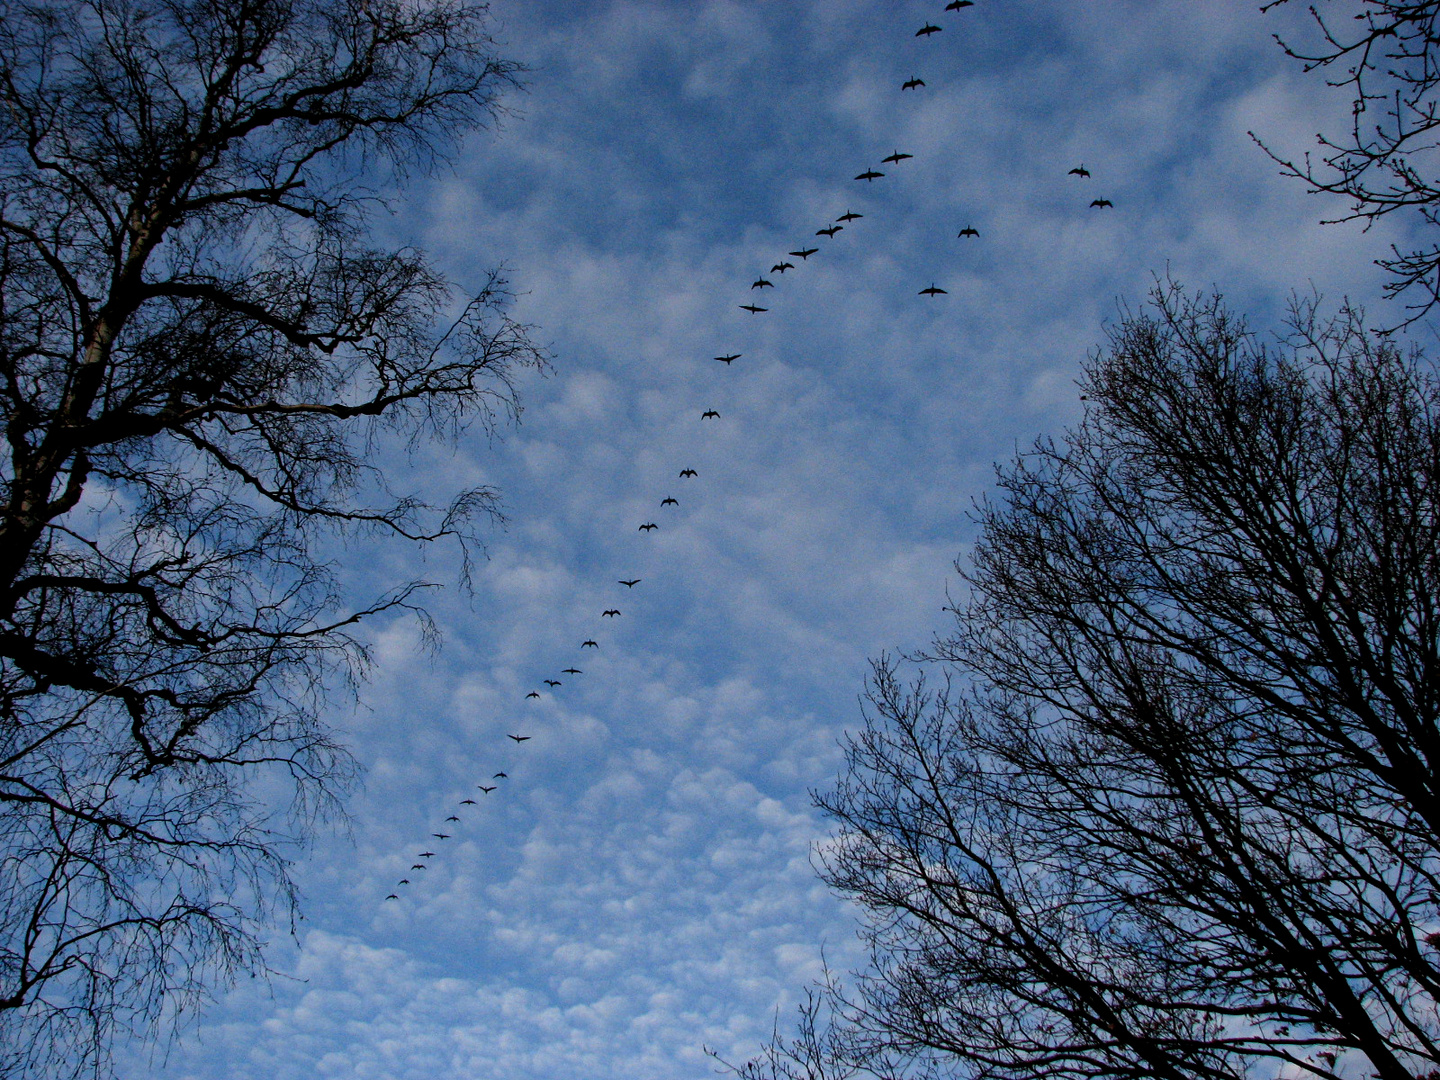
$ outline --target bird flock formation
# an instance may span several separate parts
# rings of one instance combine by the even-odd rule
[[[797,268],[792,259],[798,259],[802,265],[820,252],[820,247],[800,245],[771,266],[767,274],[778,277]],[[750,292],[759,296],[737,306],[754,317],[769,312],[769,308],[753,302],[777,286],[762,272],[750,286]],[[832,242],[843,229],[865,216],[848,209],[814,234]],[[398,879],[397,890],[413,885],[411,874],[429,869],[427,860],[438,857],[437,851],[419,851],[405,876]],[[544,678],[545,693],[553,693],[584,673],[575,663],[556,672],[566,678]],[[480,804],[475,798],[463,798],[438,829],[461,828],[466,823],[460,814]],[[508,775],[503,769],[489,777],[489,783],[476,783],[476,789],[485,798],[496,792]],[[880,160],[880,165],[896,167],[914,156],[896,149]],[[869,166],[853,178],[867,184],[886,178],[885,172]],[[946,29],[929,21],[913,34],[915,38],[927,40]],[[901,94],[923,90],[926,86],[924,79],[913,75],[900,85]],[[976,0],[952,0],[944,6],[944,12],[957,12],[976,5]],[[933,281],[928,287],[920,289],[918,295],[935,298],[949,293]],[[971,224],[960,229],[956,239],[968,240],[979,239],[981,233]],[[712,358],[728,367],[741,358],[742,353],[722,353]],[[1091,172],[1082,164],[1069,170],[1069,175],[1082,180],[1091,180]],[[530,735],[511,731],[507,736],[518,748],[532,739]],[[658,503],[661,511],[681,505],[674,495],[667,495]],[[698,478],[697,470],[687,467],[678,471],[677,480],[684,481]],[[638,531],[651,535],[661,527],[657,521],[639,523]],[[643,583],[641,578],[618,579],[617,586],[630,590]],[[1107,198],[1096,198],[1088,204],[1094,209],[1113,208],[1113,203]],[[579,643],[578,651],[601,648],[596,638],[587,638]],[[522,704],[540,700],[544,694],[538,688],[527,691]],[[429,835],[440,845],[456,834],[437,830]],[[620,618],[623,612],[618,608],[611,607],[602,611],[600,618]],[[700,420],[719,419],[720,413],[712,408],[701,413]],[[395,891],[384,897],[388,901],[401,900],[401,892]]]

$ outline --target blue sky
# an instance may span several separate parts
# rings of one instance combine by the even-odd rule
[[[553,371],[522,383],[523,423],[492,441],[481,432],[389,462],[395,488],[436,493],[484,482],[502,490],[510,524],[492,531],[470,595],[453,586],[431,599],[445,646],[427,654],[412,621],[373,627],[376,667],[359,711],[337,704],[335,719],[367,771],[349,814],[297,863],[306,920],[272,942],[277,979],[231,992],[162,1059],[130,1046],[121,1058],[126,1076],[491,1080],[694,1080],[714,1074],[703,1045],[734,1061],[752,1055],[827,960],[839,970],[859,963],[853,915],[814,878],[809,852],[827,833],[808,795],[835,779],[843,731],[857,724],[868,657],[921,647],[945,626],[946,591],[972,534],[966,510],[991,487],[994,461],[1079,419],[1077,372],[1126,304],[1137,309],[1158,275],[1219,291],[1268,330],[1293,290],[1355,300],[1390,318],[1372,260],[1405,239],[1399,219],[1371,229],[1317,223],[1341,210],[1282,177],[1246,133],[1301,154],[1348,106],[1282,56],[1270,33],[1303,33],[1303,8],[1260,16],[1256,0],[986,0],[949,14],[940,0],[496,0],[501,51],[534,69],[502,130],[469,138],[451,170],[408,184],[380,229],[393,242],[420,244],[462,284],[503,262],[517,293],[515,311],[553,351]],[[418,576],[455,583],[455,558],[356,543],[342,555],[358,593]],[[781,277],[767,270],[800,244],[821,251]],[[864,215],[831,240],[814,234],[847,210]],[[870,165],[889,174],[871,185],[851,179]],[[915,155],[891,169],[879,160],[896,149]],[[442,852],[411,874],[416,852]],[[402,901],[381,901],[408,874]]]

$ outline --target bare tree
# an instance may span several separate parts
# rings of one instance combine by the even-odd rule
[[[1330,222],[1362,220],[1368,225],[1399,210],[1413,210],[1428,227],[1440,224],[1440,177],[1433,168],[1433,147],[1440,130],[1440,67],[1434,51],[1440,40],[1440,3],[1435,0],[1367,0],[1341,15],[1334,4],[1308,8],[1320,36],[1309,46],[1276,37],[1288,55],[1304,64],[1306,71],[1337,72],[1326,81],[1353,94],[1352,123],[1345,135],[1318,135],[1318,160],[1307,154],[1298,162],[1279,156],[1257,141],[1287,174],[1304,180],[1312,191],[1341,195],[1350,202],[1348,212]],[[1385,286],[1386,295],[1418,297],[1408,306],[1410,323],[1428,313],[1440,299],[1440,246],[1433,243],[1405,251],[1392,247],[1392,255],[1376,262],[1392,276]],[[1261,10],[1277,8],[1290,0],[1273,0]]]
[[[999,473],[1002,498],[979,507],[980,539],[963,573],[956,627],[909,680],[893,659],[875,664],[865,729],[848,741],[848,768],[837,789],[819,800],[840,831],[821,853],[824,879],[862,907],[872,961],[846,994],[828,993],[829,1025],[814,1022],[749,1066],[748,1077],[845,1075],[845,1067],[881,1076],[1213,1080],[1276,1074],[1409,1080],[1436,1074],[1440,1052],[1440,380],[1419,354],[1402,354],[1349,311],[1322,322],[1311,304],[1295,304],[1291,337],[1271,349],[1213,298],[1188,296],[1173,286],[1157,291],[1152,312],[1126,318],[1084,376],[1089,405],[1083,424],[1059,442],[1043,441]],[[945,678],[927,687],[924,669],[939,664]]]
[[[377,249],[366,236],[375,197],[356,183],[361,167],[397,175],[443,161],[462,133],[495,120],[521,69],[496,55],[485,5],[446,0],[59,0],[9,4],[0,23],[0,381],[6,451],[0,473],[0,1076],[105,1070],[112,1035],[193,1003],[215,982],[258,967],[266,922],[292,906],[284,849],[345,786],[352,767],[320,718],[325,695],[363,672],[366,653],[353,628],[368,616],[412,608],[419,582],[400,585],[358,611],[341,608],[335,574],[316,546],[362,531],[419,543],[474,535],[470,523],[496,510],[493,491],[468,490],[438,509],[390,491],[375,454],[382,440],[449,436],[514,414],[513,372],[544,357],[505,312],[506,284],[497,272],[467,301],[412,249]]]

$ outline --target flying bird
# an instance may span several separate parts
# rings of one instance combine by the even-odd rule
[[[966,7],[973,6],[975,0],[952,0],[945,8],[946,11],[958,11]]]
[[[572,667],[571,668],[563,669],[562,673],[576,675],[583,673],[582,669],[576,669]],[[496,775],[499,776],[505,776],[504,772]]]
[[[398,895],[393,893],[388,895],[385,899],[388,900],[398,900]]]
[[[903,160],[912,158],[914,155],[907,153],[902,153],[897,150],[890,155],[882,159],[882,163],[897,163]]]
[[[842,222],[847,222],[862,218],[864,215],[848,211],[837,218],[837,221]]]
[[[560,681],[548,679],[543,680],[548,686],[554,687],[562,685]]]
[[[409,879],[400,879],[397,884],[402,885],[406,885],[410,884]]]
[[[441,840],[450,838],[450,834],[431,834],[436,838]]]
[[[617,617],[622,613],[617,609],[608,609],[602,612],[602,617]]]
[[[1109,199],[1094,199],[1090,205],[1093,208],[1104,208],[1108,207],[1113,208],[1113,204]]]
[[[581,648],[588,647],[598,648],[598,643],[593,640],[587,640],[582,642]]]
[[[527,699],[534,698],[538,698],[542,695],[535,691],[530,691],[526,696]]]
[[[962,238],[967,236],[972,237],[978,237],[979,235],[978,230],[971,226],[967,226],[958,233],[958,237]]]
[[[421,864],[413,864],[410,870],[424,870],[428,869],[425,865]]]
[[[773,283],[760,277],[752,284],[751,289],[753,290],[757,288],[769,287],[774,288]]]
[[[1072,168],[1067,175],[1073,175],[1088,179],[1092,174],[1082,165],[1075,168]]]
[[[447,821],[460,822],[461,819],[457,816],[452,815],[444,819]]]
[[[947,294],[947,290],[942,289],[932,283],[933,284],[929,287],[920,291],[919,295],[936,295]]]
[[[496,786],[492,785],[492,786],[477,785],[478,789],[487,794],[496,790]]]
[[[434,857],[436,853],[427,851],[420,853],[417,857],[423,858]],[[422,865],[421,869],[425,869]]]
[[[508,778],[508,774],[502,771],[495,774],[493,778]]]
[[[784,261],[783,261],[772,266],[771,272],[777,272],[782,274],[788,269],[794,268],[794,264]]]
[[[476,805],[475,800],[471,799],[466,799],[461,801],[460,805]]]
[[[513,734],[507,736],[517,743],[521,743],[524,741],[528,741],[533,737],[525,736],[521,736]]]
[[[718,411],[711,409],[702,413],[701,419],[717,418],[721,417]]]
[[[856,180],[874,181],[874,179],[884,177],[884,173],[871,169],[870,168],[855,177]]]
[[[688,468],[681,471],[679,475],[681,478],[698,476],[698,473],[693,469]]]
[[[921,79],[917,77],[913,77],[902,84],[902,90],[908,90],[926,86],[926,83]]]
[[[937,32],[941,32],[943,28],[932,24],[927,24],[915,33],[915,37],[929,36]]]
[[[829,238],[833,238],[836,233],[843,230],[843,225],[835,224],[816,231],[816,235],[823,235]]]
[[[678,500],[672,497],[667,497],[661,502],[662,507],[668,505],[678,505]]]
[[[744,354],[729,354],[714,357],[715,360],[728,364],[741,357]]]
[[[623,579],[616,582],[623,585],[631,589],[643,579],[635,579],[623,580]]]
[[[742,310],[746,310],[753,314],[762,313],[767,311],[770,309],[763,307],[761,307],[751,304],[738,305]]]
[[[652,523],[645,523],[638,527],[638,531],[653,531],[659,527],[656,523],[650,522]]]
[[[812,248],[789,252],[790,255],[803,258],[801,260],[808,260],[809,256],[818,252],[819,248]]]

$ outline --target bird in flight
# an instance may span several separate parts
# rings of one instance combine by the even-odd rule
[[[417,857],[423,858],[434,857],[436,853],[429,851],[420,853]],[[422,865],[421,869],[425,869]]]
[[[917,77],[913,77],[902,84],[902,90],[908,90],[926,86],[926,83],[921,79]]]
[[[874,179],[884,177],[884,173],[871,169],[870,168],[855,177],[856,180],[874,181]]]
[[[672,497],[667,497],[661,502],[662,507],[668,505],[678,505],[678,500]]]
[[[702,413],[701,419],[717,418],[721,417],[718,411],[711,409]]]
[[[643,579],[636,579],[622,580],[617,580],[617,584],[621,584],[631,589]]]
[[[681,471],[679,475],[681,478],[698,476],[698,473],[693,469],[688,468]]]
[[[1094,199],[1090,205],[1093,208],[1104,208],[1108,207],[1113,208],[1113,204],[1109,199]]]
[[[487,794],[496,790],[496,786],[492,785],[492,786],[477,785],[478,789]]]
[[[493,778],[497,779],[502,778],[508,778],[508,774],[502,771],[495,774]]]
[[[581,669],[576,669],[572,667],[571,668],[563,669],[562,673],[576,675],[583,673]],[[496,775],[501,776],[505,776],[504,772]]]
[[[932,24],[927,24],[915,33],[915,37],[929,36],[937,32],[941,32],[943,28]]]
[[[842,222],[847,222],[862,218],[864,215],[848,211],[837,218],[837,221]]]
[[[783,261],[772,266],[771,272],[777,272],[782,274],[788,269],[794,268],[794,264],[784,261]]]
[[[1068,174],[1078,176],[1084,178],[1089,178],[1092,174],[1082,165],[1079,166],[1070,170]]]
[[[890,155],[882,159],[882,163],[897,163],[903,160],[912,158],[913,154],[902,153],[897,150]]]
[[[447,821],[460,822],[461,819],[457,816],[452,815],[444,819]]]
[[[441,840],[450,838],[450,834],[431,834],[436,838]]]
[[[733,361],[741,357],[744,354],[729,354],[725,355],[717,356],[713,359],[728,364],[733,363]]]
[[[602,617],[617,617],[622,613],[617,609],[608,609],[602,612]]]
[[[822,235],[832,239],[837,232],[843,230],[843,225],[836,224],[817,230],[816,235]]]
[[[919,295],[933,295],[947,294],[947,290],[942,289],[932,283],[933,284],[929,287],[920,291]]]
[[[476,805],[475,800],[471,799],[466,799],[461,801],[460,805]]]
[[[562,685],[561,681],[546,679],[542,681],[544,681],[548,686],[554,687]]]
[[[818,247],[789,252],[790,255],[803,258],[801,260],[808,260],[809,256],[819,251]]]
[[[598,643],[593,640],[587,640],[582,642],[581,648],[588,647],[598,648]]]
[[[974,6],[974,0],[952,0],[945,8],[946,11],[958,11],[966,7]]]
[[[533,737],[525,736],[521,736],[513,734],[507,736],[517,743],[521,743],[524,741],[528,741]]]
[[[638,527],[638,531],[653,531],[659,527],[656,523],[650,522],[652,523],[645,523]]]
[[[385,899],[388,900],[398,900],[398,895],[393,893],[388,895]]]
[[[968,225],[959,232],[958,237],[978,237],[979,235],[978,230]]]
[[[539,698],[541,695],[537,692],[533,690],[526,695],[526,699],[535,698]]]
[[[427,868],[424,864],[413,864],[410,870],[426,870]]]
[[[400,879],[398,883],[400,885],[406,885],[410,884],[409,879]]]
[[[769,287],[774,288],[773,283],[760,277],[752,284],[751,289],[753,290],[757,288]]]
[[[753,314],[763,313],[769,310],[768,308],[758,306],[751,304],[738,305],[742,310],[746,310]]]

